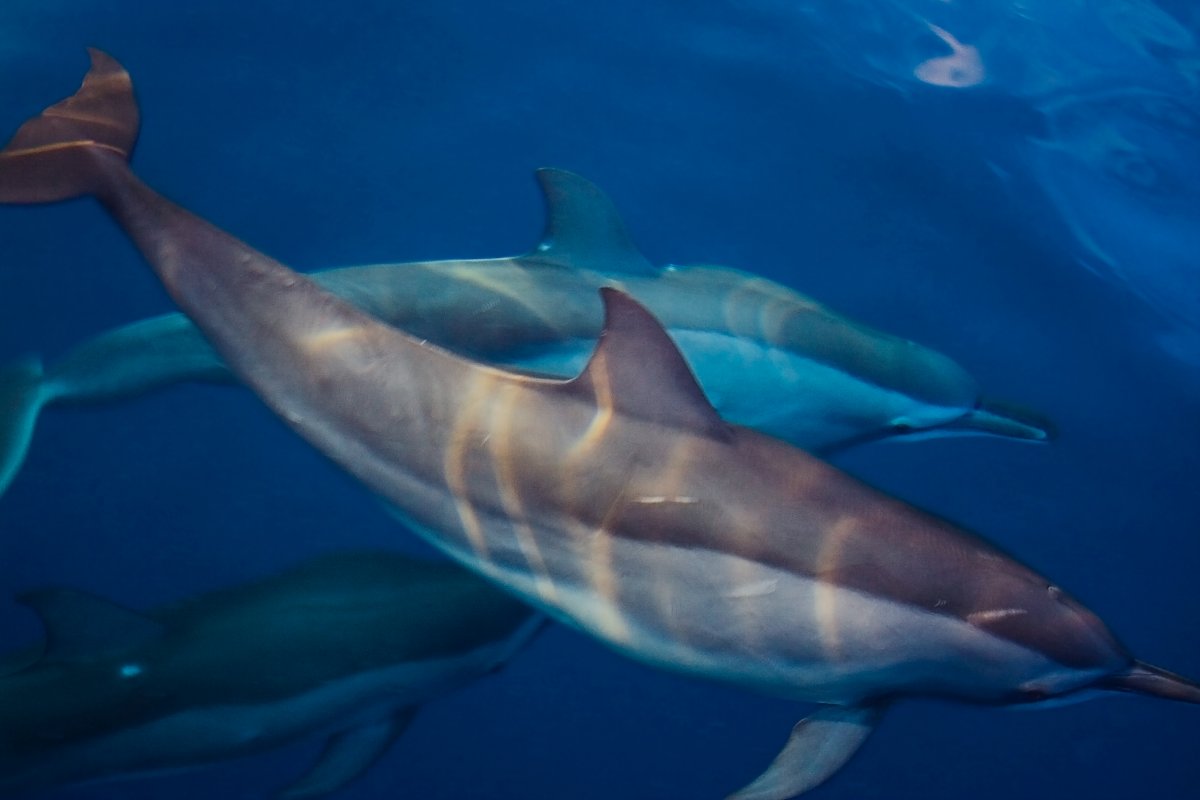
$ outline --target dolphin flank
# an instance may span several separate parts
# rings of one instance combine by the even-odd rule
[[[112,58],[93,50],[93,66],[78,93],[25,123],[0,155],[0,202],[35,203],[94,194],[131,237],[168,290],[234,372],[298,433],[388,501],[409,527],[457,560],[549,613],[636,659],[671,670],[824,706],[798,725],[772,765],[734,798],[783,800],[819,785],[852,757],[892,701],[923,695],[990,704],[1033,703],[1098,688],[1200,703],[1200,685],[1135,660],[1096,616],[1058,586],[970,533],[870,488],[798,448],[720,419],[662,324],[626,293],[605,287],[603,333],[583,372],[569,380],[539,378],[470,361],[380,322],[157,194],[136,177],[126,164],[139,126],[129,76]]]
[[[387,552],[329,554],[268,579],[192,598],[143,615],[92,595],[64,588],[27,592],[19,599],[39,614],[46,630],[44,649],[30,664],[17,653],[0,673],[0,792],[6,793],[183,768],[263,751],[309,735],[326,735],[329,742],[316,765],[277,796],[292,799],[320,796],[343,786],[371,766],[407,726],[419,705],[500,667],[532,636],[540,621],[528,608],[452,563],[422,561]]]
[[[1032,413],[983,400],[971,375],[945,355],[854,322],[777,283],[732,269],[710,266],[655,268],[635,248],[614,205],[595,185],[563,169],[539,169],[536,176],[546,204],[547,220],[543,240],[527,254],[509,258],[383,264],[325,270],[311,275],[320,285],[381,320],[467,357],[566,378],[582,369],[600,331],[603,313],[595,292],[604,285],[619,286],[648,306],[675,340],[722,417],[817,451],[878,439],[980,434],[1041,443],[1053,435],[1052,425]],[[0,370],[0,494],[16,475],[42,406],[93,403],[127,397],[181,380],[225,381],[233,377],[186,316],[175,313],[141,321],[109,331],[79,345],[45,369],[30,359]]]

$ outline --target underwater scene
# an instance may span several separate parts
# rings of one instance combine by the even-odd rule
[[[1200,510],[1200,5],[1182,0],[744,0],[740,2],[208,2],[194,4],[10,0],[0,5],[0,347],[0,796],[40,798],[646,798],[1190,798],[1200,783]]]

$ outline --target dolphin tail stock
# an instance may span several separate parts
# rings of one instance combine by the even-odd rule
[[[750,784],[729,796],[726,800],[786,800],[815,788],[830,778],[853,757],[877,725],[884,709],[882,705],[830,706],[822,707],[796,724],[786,744],[768,768]]]
[[[21,359],[10,365],[0,367],[0,495],[4,494],[25,459],[38,415],[46,400],[46,394],[43,390],[43,368],[40,360],[32,356]]]
[[[1200,705],[1200,684],[1168,671],[1140,661],[1136,661],[1127,671],[1106,678],[1100,682],[1099,687],[1107,690],[1125,692]]]
[[[77,92],[26,121],[0,153],[0,203],[21,204],[49,203],[81,196],[103,193],[106,187],[106,170],[115,158],[127,162],[139,130],[139,115],[129,75],[117,61],[99,50],[89,49],[91,66]]]

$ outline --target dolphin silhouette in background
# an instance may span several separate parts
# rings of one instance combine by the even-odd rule
[[[93,66],[78,93],[24,124],[0,155],[0,202],[46,203],[87,194],[96,196],[136,243],[177,303],[196,323],[233,371],[298,433],[388,501],[410,528],[455,559],[549,613],[632,657],[669,669],[824,706],[796,727],[771,767],[734,797],[742,800],[793,797],[823,782],[853,756],[891,702],[909,696],[934,696],[984,704],[1032,703],[1089,690],[1123,691],[1200,704],[1200,685],[1133,659],[1097,617],[1055,584],[955,525],[878,492],[803,451],[719,417],[661,324],[626,293],[605,287],[603,334],[584,370],[571,380],[540,378],[474,362],[388,326],[155,193],[126,164],[139,124],[129,76],[112,58],[93,50]]]
[[[781,285],[736,270],[709,266],[653,268],[634,246],[611,200],[585,179],[564,170],[542,169],[536,175],[548,208],[544,240],[528,254],[509,258],[346,267],[315,273],[312,279],[375,317],[465,356],[566,378],[582,369],[600,331],[603,311],[595,293],[603,285],[619,286],[645,303],[667,327],[719,412],[725,417],[817,451],[877,438],[985,434],[1028,441],[1046,441],[1052,426],[1035,415],[982,399],[976,383],[962,367],[938,352],[858,324]],[[80,345],[46,370],[33,358],[0,369],[0,494],[7,488],[23,459],[42,406],[99,402],[137,394],[179,380],[231,380],[225,365],[184,315],[170,314],[115,329]]]
[[[0,792],[7,793],[177,769],[265,751],[310,735],[328,735],[328,744],[315,765],[277,797],[306,798],[330,793],[363,774],[405,729],[419,705],[497,669],[531,638],[541,618],[521,603],[454,564],[423,561],[384,551],[325,555],[272,578],[193,598],[144,615],[89,594],[68,589],[41,589],[20,596],[44,621],[45,648],[29,665],[19,652],[8,659],[8,670],[0,671]]]

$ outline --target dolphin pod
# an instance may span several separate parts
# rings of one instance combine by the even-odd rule
[[[858,324],[779,284],[731,269],[709,266],[654,268],[634,246],[613,203],[595,185],[565,170],[541,169],[536,175],[548,209],[543,241],[527,254],[505,258],[372,265],[325,270],[312,276],[320,285],[383,321],[463,355],[519,369],[568,378],[582,368],[600,331],[602,312],[595,293],[603,285],[618,285],[646,304],[672,335],[716,408],[726,418],[817,451],[876,438],[980,434],[1030,441],[1046,441],[1052,427],[1035,415],[982,399],[976,383],[963,368],[941,353]],[[114,329],[79,345],[46,369],[34,358],[0,368],[0,495],[17,474],[42,406],[101,402],[126,397],[177,381],[233,379],[219,358],[185,315],[170,314]]]
[[[19,597],[41,617],[46,633],[42,651],[14,654],[0,664],[0,792],[8,793],[188,767],[265,751],[310,735],[328,735],[328,744],[313,768],[275,796],[292,800],[320,796],[344,786],[370,767],[407,726],[418,706],[501,667],[534,633],[541,621],[528,607],[452,563],[420,561],[384,551],[325,555],[271,578],[196,597],[143,615],[87,593],[66,589],[40,589]]]
[[[955,525],[887,496],[785,442],[724,421],[702,391],[675,343],[648,309],[617,288],[603,288],[604,332],[581,373],[567,380],[537,377],[472,361],[379,321],[152,191],[127,166],[139,124],[129,76],[116,61],[93,50],[93,66],[78,93],[24,124],[0,155],[0,202],[37,204],[93,194],[127,232],[169,292],[233,371],[299,434],[385,499],[411,529],[456,560],[554,617],[635,658],[661,668],[823,706],[797,726],[772,765],[733,797],[739,800],[780,800],[806,792],[836,773],[859,749],[891,702],[905,697],[938,697],[976,703],[1029,704],[1093,691],[1126,692],[1200,704],[1200,685],[1134,659],[1097,617],[1057,585]]]

